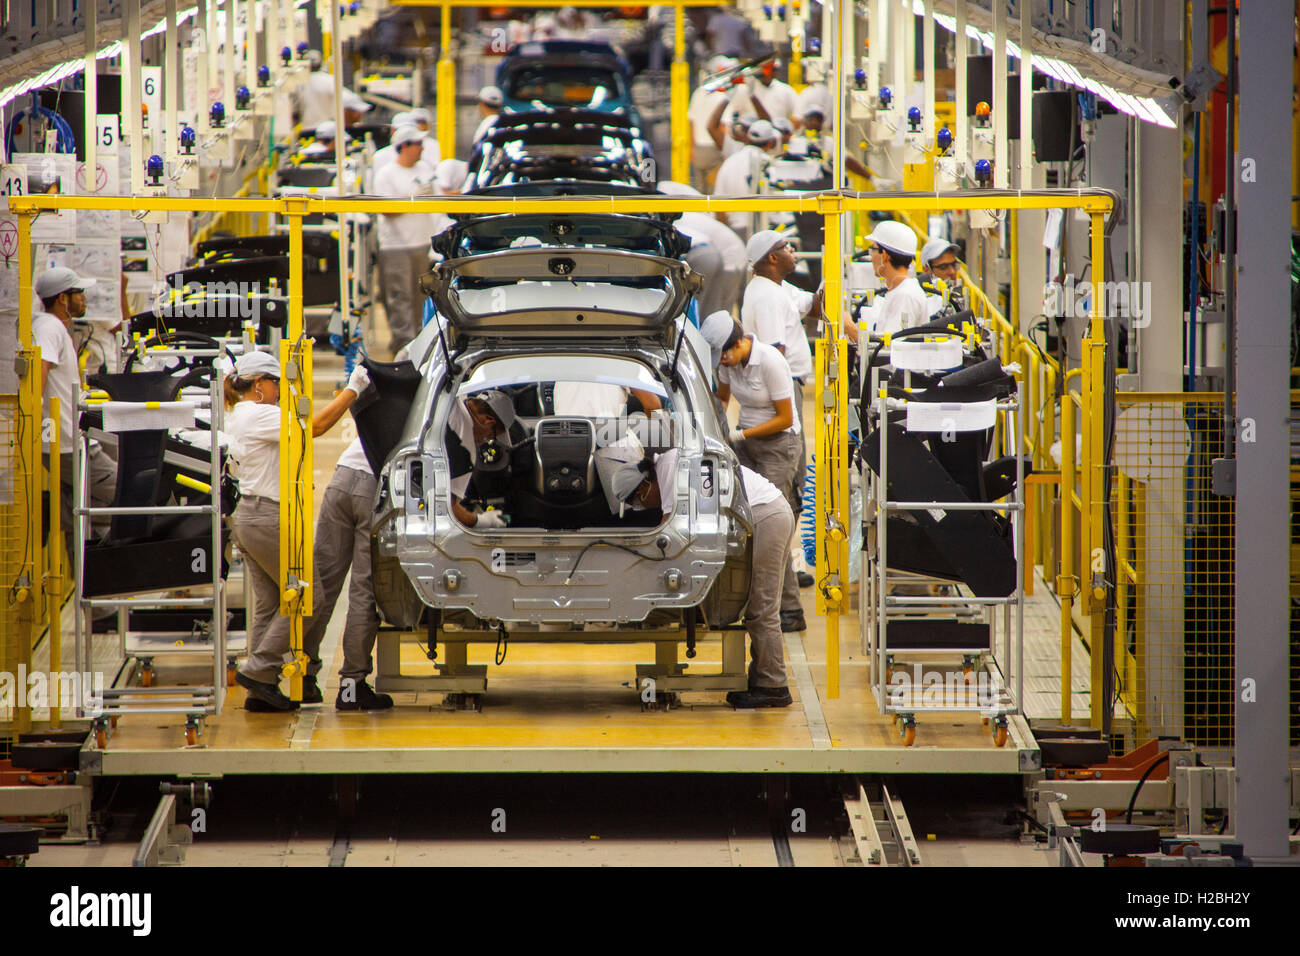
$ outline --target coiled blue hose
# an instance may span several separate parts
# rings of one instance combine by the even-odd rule
[[[803,506],[800,516],[801,539],[805,560],[810,567],[816,567],[816,461],[814,455],[812,460],[805,468],[805,477],[801,490],[801,498]]]

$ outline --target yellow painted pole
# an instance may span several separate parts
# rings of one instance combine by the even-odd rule
[[[451,3],[443,3],[441,7],[440,46],[436,77],[436,105],[438,138],[442,156],[456,156],[456,88],[455,65],[451,55]]]
[[[1087,403],[1083,420],[1083,442],[1088,451],[1088,466],[1081,483],[1088,487],[1087,510],[1082,519],[1088,525],[1090,546],[1087,590],[1090,597],[1088,605],[1092,674],[1091,712],[1093,728],[1103,727],[1102,718],[1110,702],[1104,699],[1104,657],[1102,644],[1105,634],[1105,610],[1106,588],[1100,581],[1114,574],[1113,568],[1102,566],[1100,579],[1094,579],[1095,552],[1103,548],[1103,522],[1105,517],[1104,476],[1107,465],[1103,443],[1106,337],[1103,312],[1104,264],[1104,216],[1093,212],[1090,217],[1090,252],[1093,287],[1090,333],[1084,344],[1084,398]]]
[[[691,160],[690,155],[692,146],[689,121],[687,116],[689,104],[689,83],[688,66],[685,56],[685,33],[684,29],[685,13],[683,4],[678,0],[674,5],[674,58],[670,68],[671,142],[671,176],[675,182],[690,183]]]
[[[50,644],[49,661],[50,679],[50,719],[52,728],[61,727],[61,710],[59,704],[59,690],[54,676],[64,671],[62,664],[61,604],[62,600],[62,568],[61,487],[60,434],[57,425],[52,430],[49,445],[48,489],[49,495],[49,532],[46,538],[46,558],[49,566],[45,569],[43,585]],[[60,398],[51,395],[49,413],[50,420],[55,423],[60,421]]]
[[[289,309],[286,336],[280,343],[282,368],[280,395],[281,418],[279,576],[282,592],[280,614],[290,618],[290,660],[281,671],[290,681],[290,699],[301,702],[307,662],[303,650],[303,617],[312,612],[312,527],[313,497],[311,340],[303,334],[302,220],[307,204],[301,200],[286,200],[285,205],[289,223]]]
[[[31,211],[17,209],[19,287],[18,306],[19,345],[27,357],[19,397],[19,416],[21,424],[21,454],[27,470],[18,480],[26,483],[28,508],[25,531],[28,540],[24,551],[27,556],[20,568],[19,585],[12,594],[18,605],[18,652],[15,670],[19,668],[31,673],[33,640],[36,619],[39,613],[34,586],[37,569],[43,568],[41,499],[42,407],[40,364],[40,349],[33,344],[31,326],[33,311],[31,228]],[[31,730],[32,717],[23,688],[16,688],[14,727],[19,733]]]
[[[1075,471],[1075,448],[1074,444],[1075,412],[1074,403],[1069,394],[1068,377],[1061,405],[1061,480],[1059,485],[1061,501],[1060,512],[1060,572],[1057,578],[1056,589],[1060,604],[1060,714],[1062,723],[1068,723],[1072,717],[1072,649],[1073,629],[1072,612],[1076,583],[1074,575],[1074,538],[1072,493]]]

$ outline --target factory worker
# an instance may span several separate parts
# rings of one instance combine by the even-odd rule
[[[371,574],[370,538],[377,482],[358,437],[342,453],[323,496],[313,536],[313,614],[303,617],[303,645],[312,675],[320,669],[319,649],[350,569],[346,617],[341,637],[343,660],[335,706],[336,710],[384,710],[393,706],[392,696],[375,692],[365,680],[372,669],[372,654],[379,624]],[[277,616],[271,624],[266,639],[257,650],[258,663],[246,665],[253,679],[278,682],[279,666],[290,655],[289,618]],[[249,697],[248,709],[258,709],[259,698]],[[318,684],[313,699],[320,700]],[[305,683],[304,700],[309,697]]]
[[[794,386],[789,364],[779,350],[759,340],[735,322],[729,330],[718,323],[706,323],[700,330],[718,361],[716,394],[724,409],[733,396],[739,404],[738,424],[731,432],[731,440],[741,464],[757,472],[781,490],[788,500],[793,495],[797,472],[804,467],[800,455],[802,427],[793,405]],[[789,556],[787,543],[785,575],[782,579],[781,626],[784,631],[803,631],[806,625],[798,593],[798,582]]]
[[[774,122],[779,119],[790,121],[796,128],[800,121],[797,112],[799,98],[791,86],[776,78],[776,61],[768,61],[761,66],[755,75],[749,77],[733,98],[723,117],[723,122],[729,125],[734,116],[749,112],[756,113],[759,119]]]
[[[478,95],[479,112],[481,118],[473,136],[472,143],[477,144],[496,123],[501,113],[504,99],[502,91],[498,87],[490,85],[483,88]]]
[[[345,88],[343,95],[343,110],[345,127],[353,126],[361,121],[364,115],[372,109],[372,105],[367,102],[355,93]]]
[[[441,148],[438,140],[430,134],[432,129],[432,118],[428,109],[422,108],[417,108],[407,112],[411,121],[424,135],[424,146],[422,154],[422,158],[427,164],[436,167],[441,160]]]
[[[81,387],[77,350],[70,333],[71,321],[84,317],[87,308],[85,290],[94,285],[96,279],[79,277],[71,268],[58,267],[44,271],[36,280],[33,290],[42,310],[34,313],[31,323],[32,344],[41,349],[42,421],[50,421],[50,399],[57,396],[59,403],[60,502],[61,525],[69,562],[75,561],[75,526],[73,510],[75,442],[80,438],[76,426]],[[116,484],[116,463],[106,454],[96,440],[88,444],[86,467],[88,493],[91,507],[107,507],[113,503]],[[48,468],[48,448],[42,455]]]
[[[966,304],[959,274],[960,263],[958,246],[945,239],[932,237],[923,245],[920,258],[922,267],[930,276],[918,276],[918,281],[924,286],[938,286],[933,280],[941,280],[944,285],[942,292],[926,294],[931,306],[929,314],[934,315],[948,307],[954,312],[965,310]]]
[[[709,213],[692,211],[683,213],[674,224],[675,228],[692,239],[692,250],[697,242],[712,246],[717,252],[719,260],[717,273],[703,272],[688,258],[693,270],[705,275],[705,285],[699,297],[699,315],[704,316],[718,310],[732,310],[739,301],[746,269],[745,244],[731,228]],[[701,193],[692,187],[671,181],[661,181],[657,190],[667,196],[700,197]]]
[[[496,472],[509,467],[510,450],[523,435],[522,427],[516,421],[512,402],[507,394],[495,389],[489,389],[454,403],[449,413],[445,436],[450,478],[451,504],[454,517],[464,525],[481,530],[505,528],[508,518],[501,511],[489,508],[481,511],[471,510],[465,502],[470,482],[476,471]]]
[[[929,306],[924,293],[915,277],[909,275],[909,269],[917,251],[916,233],[902,223],[890,219],[878,223],[868,239],[872,244],[870,252],[875,275],[883,278],[886,288],[882,303],[873,308],[868,333],[876,335],[897,332],[907,328],[926,323],[929,319]],[[859,325],[846,315],[844,321],[844,331],[850,341],[857,343],[859,339]]]
[[[432,213],[380,213],[378,228],[378,261],[382,291],[391,337],[390,350],[395,353],[412,340],[421,322],[425,297],[419,286],[419,277],[429,269],[430,241],[435,225]],[[401,127],[393,133],[392,142],[398,157],[375,174],[374,193],[385,198],[410,199],[433,194],[436,170],[422,160],[423,136],[414,125]]]
[[[749,144],[740,151],[723,161],[716,176],[714,197],[727,198],[753,195],[757,193],[763,172],[771,154],[779,147],[780,135],[769,122],[761,120],[749,127],[748,134]],[[752,230],[753,214],[748,212],[717,213],[717,218],[727,224],[743,239],[748,239]]]
[[[298,91],[296,108],[297,120],[303,129],[314,129],[324,122],[336,119],[335,98],[335,84],[333,74],[322,70],[323,60],[320,51],[310,50],[307,55],[310,67],[309,76]],[[343,87],[344,126],[353,125],[371,106],[350,90]]]
[[[738,709],[790,706],[792,700],[788,689],[778,608],[787,559],[786,549],[794,527],[794,517],[781,491],[757,472],[742,465],[741,478],[750,507],[753,524],[753,558],[751,582],[744,621],[752,645],[747,690],[728,692],[726,701]],[[652,461],[637,453],[639,442],[630,434],[620,442],[596,451],[596,465],[612,511],[617,513],[623,508],[660,510],[666,520],[677,505],[672,494],[665,496],[661,490],[674,488],[678,452],[674,448],[653,457]]]
[[[744,330],[782,353],[789,364],[793,381],[793,406],[796,417],[802,414],[804,385],[812,379],[813,360],[804,325],[805,318],[820,320],[823,315],[821,293],[813,294],[804,291],[784,280],[794,271],[796,261],[789,243],[781,234],[771,230],[765,230],[752,237],[747,246],[747,254],[755,274],[746,288],[740,318]],[[800,431],[799,466],[796,472],[793,486],[785,493],[795,516],[801,512],[806,456],[806,440]],[[812,578],[805,574],[799,578],[801,586],[811,586]]]
[[[317,158],[332,159],[335,154],[335,142],[337,135],[337,125],[332,119],[319,125],[314,132],[314,142],[310,144],[301,151],[301,155],[305,158]],[[345,131],[344,136],[345,146],[352,139]]]
[[[835,144],[828,121],[829,109],[819,98],[812,97],[802,109],[803,133],[817,148],[823,160],[828,164],[833,163]],[[862,177],[869,177],[869,172],[867,168],[859,159],[848,152],[846,143],[844,157],[845,167],[849,172]]]
[[[711,189],[716,172],[724,157],[725,130],[721,118],[729,102],[727,88],[707,89],[707,81],[734,68],[738,62],[726,56],[714,56],[706,64],[704,81],[690,96],[687,114],[692,132],[691,156],[693,180],[698,189]]]
[[[280,449],[281,445],[280,364],[266,352],[250,351],[237,358],[233,376],[228,379],[228,396],[237,399],[224,420],[241,496],[232,519],[233,532],[244,558],[245,574],[254,598],[248,625],[249,656],[236,674],[236,681],[247,690],[251,710],[287,711],[299,706],[280,691],[278,684],[287,644],[269,644],[271,626],[277,615],[286,584],[279,580]],[[336,423],[370,381],[363,366],[357,365],[344,389],[312,418],[312,435],[317,438]],[[323,699],[315,676],[321,667],[316,648],[305,648],[310,657],[303,693],[304,703],[318,703]]]
[[[379,170],[395,160],[397,156],[397,150],[391,140],[391,135],[404,126],[415,126],[415,124],[410,111],[395,113],[390,123],[390,140],[389,144],[375,151],[370,164],[372,176],[377,174]]]

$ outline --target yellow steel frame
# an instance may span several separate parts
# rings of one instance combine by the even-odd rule
[[[1113,194],[1101,189],[1027,193],[988,189],[947,193],[859,193],[845,192],[724,199],[657,196],[618,197],[486,198],[463,196],[403,200],[290,197],[274,199],[133,198],[44,195],[9,198],[10,209],[19,217],[20,261],[27,263],[19,307],[30,316],[30,215],[53,209],[136,210],[196,212],[274,213],[287,218],[290,226],[290,287],[288,325],[282,377],[282,425],[288,446],[282,456],[281,515],[281,579],[287,592],[280,612],[294,619],[293,657],[301,662],[301,615],[310,611],[311,502],[312,498],[309,351],[302,346],[301,217],[310,214],[457,212],[482,214],[703,212],[762,211],[816,212],[824,216],[826,262],[841,261],[840,216],[873,211],[902,212],[984,209],[1081,209],[1091,217],[1095,258],[1099,261],[1104,219],[1113,209]],[[840,269],[827,269],[824,334],[817,344],[819,485],[818,504],[825,509],[817,522],[817,609],[827,617],[828,662],[827,687],[831,699],[839,694],[838,620],[849,609],[848,562],[847,349],[840,330],[844,291]],[[1086,467],[1082,509],[1092,523],[1100,520],[1101,385],[1104,331],[1099,314],[1086,343],[1085,395],[1089,398],[1085,447],[1099,464],[1094,470]],[[290,664],[293,695],[301,694],[300,673]],[[1062,507],[1062,536],[1069,508]],[[1094,610],[1094,628],[1101,625]]]
[[[713,0],[673,0],[668,5],[674,8],[674,57],[670,69],[671,138],[671,179],[680,182],[690,182],[690,130],[687,115],[689,96],[689,69],[685,54],[684,24],[686,7],[715,7]],[[455,133],[455,67],[450,55],[451,29],[451,11],[455,8],[479,8],[503,6],[498,0],[391,0],[395,6],[439,7],[441,11],[441,55],[437,65],[437,128],[444,155],[454,155]],[[619,4],[613,4],[599,0],[570,0],[564,3],[553,0],[520,0],[506,4],[513,8],[540,9],[558,9],[562,7],[607,8],[611,6],[646,7],[658,5],[642,0]]]

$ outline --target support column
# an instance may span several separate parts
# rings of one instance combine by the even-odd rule
[[[1157,242],[1145,241],[1140,235],[1136,255],[1138,262],[1137,276],[1150,291],[1149,297],[1143,294],[1142,302],[1149,302],[1152,315],[1133,320],[1136,327],[1130,331],[1141,343],[1138,350],[1140,385],[1144,391],[1180,391],[1183,387],[1183,282],[1182,245],[1171,241]],[[1137,123],[1138,143],[1137,183],[1130,216],[1136,212],[1147,237],[1174,237],[1182,234],[1183,187],[1181,130],[1159,127],[1149,123]]]
[[[1277,26],[1293,21],[1294,4],[1288,0],[1258,0],[1240,7],[1238,150],[1233,170],[1239,192],[1236,350],[1238,441],[1236,447],[1235,692],[1235,762],[1237,807],[1232,826],[1247,855],[1254,857],[1288,856],[1288,732],[1289,528],[1283,517],[1289,513],[1289,382],[1290,330],[1289,272],[1292,145],[1288,125],[1277,121],[1277,104],[1290,102],[1292,87],[1292,33]]]
[[[674,58],[670,68],[671,140],[670,159],[672,180],[682,183],[691,183],[691,164],[690,153],[692,145],[690,124],[687,116],[689,104],[689,68],[685,58],[684,20],[685,14],[683,5],[679,2],[674,7]]]

